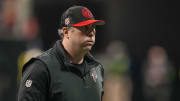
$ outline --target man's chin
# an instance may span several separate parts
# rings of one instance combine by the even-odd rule
[[[92,48],[92,46],[87,46],[82,49],[85,51],[90,51]]]

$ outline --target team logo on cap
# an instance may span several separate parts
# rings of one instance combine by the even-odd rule
[[[92,18],[93,16],[89,9],[85,8],[82,8],[82,15],[87,18]]]
[[[32,80],[27,80],[25,84],[25,86],[29,88],[29,86],[30,88],[32,84]]]
[[[68,19],[67,17],[65,20],[65,25],[69,25],[70,21],[69,17]]]

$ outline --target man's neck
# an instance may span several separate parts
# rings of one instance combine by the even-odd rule
[[[69,58],[71,63],[78,64],[79,64],[83,63],[84,57],[86,53],[87,52],[83,52],[77,49],[73,48],[73,45],[72,45],[68,43],[63,40],[62,43],[62,44],[64,48],[68,53],[70,57]]]

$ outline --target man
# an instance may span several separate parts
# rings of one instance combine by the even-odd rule
[[[103,94],[103,79],[104,71],[102,66],[89,52],[94,44],[95,42],[95,32],[96,34],[95,25],[103,25],[105,21],[99,20],[95,20],[92,14],[86,7],[80,6],[73,6],[66,10],[63,14],[61,18],[61,34],[62,40],[58,40],[53,47],[39,56],[30,60],[29,62],[24,65],[23,70],[23,79],[19,89],[18,97],[18,101],[101,101]]]

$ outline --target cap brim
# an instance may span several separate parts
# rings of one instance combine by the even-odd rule
[[[100,25],[104,25],[105,23],[105,21],[101,20],[87,20],[74,24],[71,25],[74,26],[85,26],[91,24]]]

